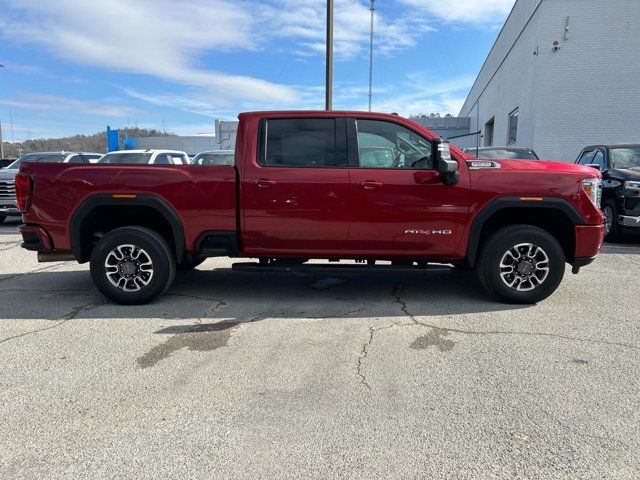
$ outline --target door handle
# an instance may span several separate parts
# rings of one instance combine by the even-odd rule
[[[277,184],[277,181],[272,179],[260,179],[255,181],[256,184],[260,187],[266,188]]]
[[[378,181],[370,180],[369,180],[357,183],[357,186],[361,188],[368,189],[375,189],[383,186],[383,183]]]

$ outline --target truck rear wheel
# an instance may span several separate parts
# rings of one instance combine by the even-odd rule
[[[565,256],[559,242],[548,232],[540,228],[528,225],[513,225],[499,230],[489,237],[483,247],[477,266],[477,274],[480,281],[487,291],[498,300],[508,303],[523,304],[531,304],[544,300],[556,290],[563,278],[565,267]]]
[[[91,276],[96,287],[107,298],[117,303],[127,305],[135,305],[147,303],[166,291],[174,279],[176,268],[175,260],[165,239],[153,230],[141,227],[124,227],[109,232],[97,243],[92,252],[90,263]]]

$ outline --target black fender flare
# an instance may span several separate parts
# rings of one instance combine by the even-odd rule
[[[559,210],[566,214],[574,225],[579,225],[585,222],[576,208],[568,201],[562,198],[546,197],[537,198],[529,200],[518,197],[500,197],[487,204],[475,217],[472,222],[467,245],[467,260],[470,266],[475,266],[479,249],[480,237],[483,226],[490,217],[501,210],[509,208],[533,208]]]
[[[176,211],[164,200],[154,195],[130,193],[125,195],[115,194],[95,194],[88,197],[81,203],[72,216],[70,224],[70,234],[72,250],[75,258],[80,264],[89,260],[84,257],[81,242],[81,225],[94,208],[105,206],[144,206],[152,208],[159,212],[170,225],[175,243],[176,260],[180,262],[186,257],[186,243],[183,225]]]

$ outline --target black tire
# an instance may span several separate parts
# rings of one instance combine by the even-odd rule
[[[617,220],[618,218],[618,211],[616,203],[614,200],[606,200],[603,205],[603,214],[605,217],[605,240],[611,242],[619,242],[624,241],[625,237]],[[608,221],[612,222],[607,226]],[[610,218],[607,220],[607,215]]]
[[[528,225],[513,225],[501,229],[492,234],[484,244],[476,268],[479,281],[491,295],[502,302],[518,304],[532,304],[543,300],[549,296],[557,289],[563,278],[565,269],[565,255],[559,242],[548,232],[540,228]],[[516,250],[515,246],[529,243],[542,251],[523,246]],[[504,257],[506,263],[513,262],[513,266],[500,267]],[[531,257],[527,253],[532,251],[537,253]],[[515,259],[514,255],[521,255],[520,260]],[[511,287],[506,282],[514,283]],[[544,268],[548,268],[545,276]],[[529,270],[534,273],[528,275]]]
[[[96,287],[105,297],[117,303],[125,305],[138,305],[148,303],[166,291],[173,281],[176,270],[175,259],[166,240],[156,232],[147,228],[131,226],[117,229],[110,232],[100,239],[92,251],[90,263],[91,276]],[[131,250],[127,247],[118,252],[117,247],[122,247],[128,245],[132,245],[142,250],[145,264],[149,269],[147,259],[151,262],[151,276],[148,271],[136,266],[133,259],[125,257],[127,261],[111,267],[119,270],[108,275],[105,264],[108,260],[117,262],[117,255]],[[128,268],[135,268],[136,272],[132,273],[131,277],[140,277],[129,280],[123,272],[122,267],[125,262]],[[125,288],[139,288],[134,291],[127,291],[111,282],[117,280],[119,286],[122,280]],[[144,282],[149,282],[144,285],[139,284]],[[138,260],[142,254],[138,253]],[[130,257],[136,254],[132,253]]]
[[[0,224],[2,223],[6,220],[7,216],[5,215],[0,215]]]
[[[187,262],[181,263],[177,265],[177,270],[180,272],[186,272],[190,271],[194,269],[201,264],[207,259],[205,258],[200,258]]]

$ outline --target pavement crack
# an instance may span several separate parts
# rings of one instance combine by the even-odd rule
[[[373,340],[376,329],[370,327],[367,341],[363,345],[360,352],[357,363],[357,368],[356,372],[360,379],[360,383],[365,386],[368,390],[372,390],[370,385],[368,383],[364,372],[363,365],[364,361],[368,355],[369,348]]]
[[[403,313],[411,320],[413,325],[421,325],[414,315],[409,312],[406,302],[402,300],[400,295],[404,290],[404,285],[400,279],[394,286],[392,290],[391,295],[394,297],[396,302],[400,307]],[[402,326],[402,324],[397,324],[395,325]]]
[[[49,271],[64,265],[57,264],[50,265],[30,271],[31,272],[18,273],[6,276],[0,279],[0,282],[5,282],[13,279],[17,277],[33,275],[45,271]]]
[[[360,352],[357,362],[356,374],[360,377],[360,383],[365,386],[369,390],[373,390],[367,380],[364,370],[364,360],[368,357],[370,346],[372,345],[374,338],[376,332],[387,329],[391,328],[396,325],[394,324],[377,328],[369,327],[369,334],[366,341],[363,345]]]
[[[449,351],[456,343],[449,340],[443,340],[442,337],[446,336],[450,333],[456,333],[464,335],[501,335],[524,336],[555,338],[565,340],[592,344],[614,346],[636,350],[640,350],[640,346],[629,343],[604,340],[597,340],[556,333],[497,330],[479,331],[451,328],[425,323],[417,319],[408,309],[407,303],[400,296],[404,289],[402,282],[398,281],[394,286],[391,294],[399,305],[402,311],[412,322],[412,324],[403,324],[395,323],[398,327],[415,325],[433,329],[426,337],[419,337],[413,345],[418,348],[422,345],[435,345],[442,351]]]
[[[90,302],[82,305],[76,306],[63,315],[61,320],[52,325],[8,337],[0,340],[0,344],[4,343],[27,336],[39,333],[57,328],[70,321],[75,319],[81,312],[92,310],[106,303],[104,300],[100,302]]]

